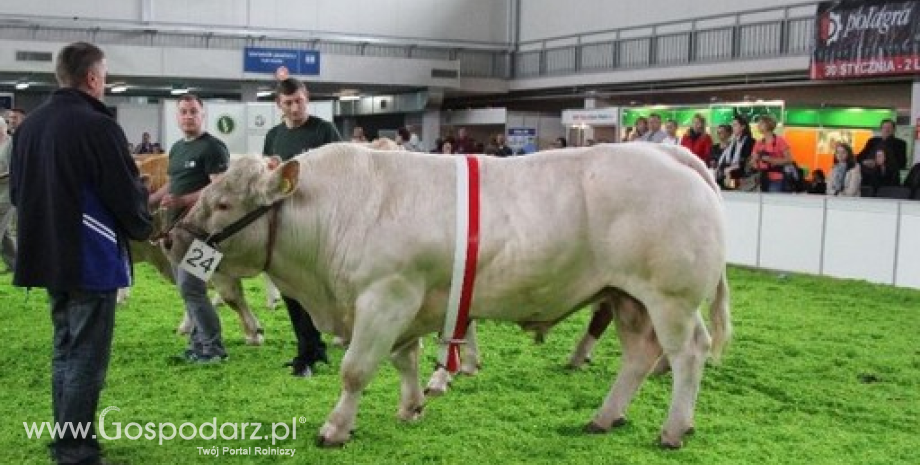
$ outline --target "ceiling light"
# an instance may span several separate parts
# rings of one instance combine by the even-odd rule
[[[341,95],[339,98],[340,101],[355,101],[361,99],[360,95]]]
[[[270,97],[275,93],[271,90],[260,90],[256,92],[256,94],[257,98],[261,98]]]
[[[170,90],[171,95],[181,95],[185,94],[189,92],[189,89],[186,87],[174,87]]]
[[[115,84],[110,89],[112,93],[122,93],[126,91],[128,87],[124,84]]]
[[[30,82],[26,81],[20,81],[15,84],[15,89],[19,90],[23,90],[29,88],[30,86]]]

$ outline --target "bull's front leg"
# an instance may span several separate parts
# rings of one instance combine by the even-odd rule
[[[264,341],[264,331],[261,327],[260,323],[251,310],[246,300],[240,279],[227,276],[217,272],[213,277],[213,285],[225,303],[237,313],[248,345],[262,345]]]
[[[363,391],[376,372],[381,361],[392,352],[397,339],[408,327],[419,310],[424,292],[423,286],[400,276],[390,276],[377,281],[360,294],[355,305],[355,316],[351,342],[342,360],[341,371],[342,391],[338,402],[319,431],[317,444],[321,446],[334,446],[341,445],[348,441],[354,426],[359,402]]]
[[[463,346],[461,364],[459,368],[459,373],[472,376],[476,374],[481,366],[478,345],[478,341],[475,321],[471,321],[468,326],[466,337],[466,342]],[[453,376],[445,367],[438,364],[431,376],[425,390],[426,395],[434,397],[444,395],[447,391],[453,380]]]

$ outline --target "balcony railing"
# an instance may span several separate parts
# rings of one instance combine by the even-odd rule
[[[810,53],[814,45],[815,2],[804,4],[701,18],[687,21],[666,23],[558,37],[520,43],[513,59],[513,78],[527,78],[576,74],[588,72],[606,72],[624,69],[673,66],[702,63],[805,55]]]

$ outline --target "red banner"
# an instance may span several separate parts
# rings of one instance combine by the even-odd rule
[[[811,79],[846,79],[898,75],[920,75],[920,3],[913,1],[867,0],[859,1],[843,0],[845,1],[824,2],[819,5],[816,25],[816,46],[811,63]]]

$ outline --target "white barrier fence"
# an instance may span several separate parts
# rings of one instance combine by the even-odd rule
[[[728,263],[754,267],[845,278],[863,279],[872,282],[920,289],[920,201],[898,201],[889,199],[829,197],[814,195],[760,194],[725,192]]]

